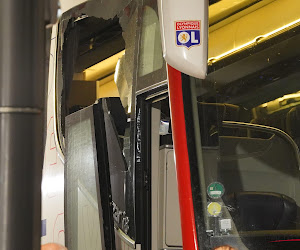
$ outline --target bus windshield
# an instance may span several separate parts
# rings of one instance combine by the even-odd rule
[[[191,98],[192,124],[186,124],[194,130],[199,177],[200,198],[205,219],[205,233],[213,246],[229,245],[237,249],[276,249],[281,243],[294,241],[300,238],[300,220],[299,216],[300,196],[300,162],[299,157],[300,135],[300,52],[299,45],[300,39],[299,14],[294,13],[295,4],[285,5],[288,1],[268,1],[268,4],[259,9],[236,18],[225,24],[219,23],[210,27],[210,39],[217,39],[209,42],[209,73],[205,81],[188,77],[187,91],[184,95],[185,106]],[[217,38],[223,34],[222,43]],[[277,22],[272,18],[276,16]]]

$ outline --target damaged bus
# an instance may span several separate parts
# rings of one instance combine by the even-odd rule
[[[186,249],[216,249],[221,246],[229,246],[235,249],[297,249],[300,239],[300,68],[300,2],[296,0],[192,0],[181,2],[172,0],[78,1],[61,1],[62,15],[52,31],[50,55],[47,109],[47,129],[42,186],[42,244],[53,242],[63,244],[71,250],[92,249]]]

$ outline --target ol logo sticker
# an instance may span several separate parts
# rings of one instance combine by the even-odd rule
[[[179,46],[184,46],[188,48],[188,49],[193,46],[199,46],[201,43],[200,37],[201,33],[201,22],[199,21],[177,21],[176,23],[175,21],[176,37],[176,45]]]

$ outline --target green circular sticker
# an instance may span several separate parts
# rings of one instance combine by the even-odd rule
[[[214,182],[210,184],[207,189],[207,193],[210,198],[217,199],[222,197],[225,191],[225,189],[223,185],[224,184],[222,184],[218,182]]]

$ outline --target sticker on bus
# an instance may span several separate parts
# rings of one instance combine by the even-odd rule
[[[216,202],[213,202],[209,203],[207,207],[207,211],[209,216],[218,217],[221,213],[222,207],[220,203]]]
[[[195,21],[179,21],[175,22],[176,36],[176,45],[179,46],[183,46],[189,49],[194,46],[199,46],[201,43],[201,21],[197,20]]]
[[[222,197],[225,191],[225,189],[222,183],[218,182],[214,182],[210,184],[207,188],[207,193],[209,197],[213,199],[217,199]]]

